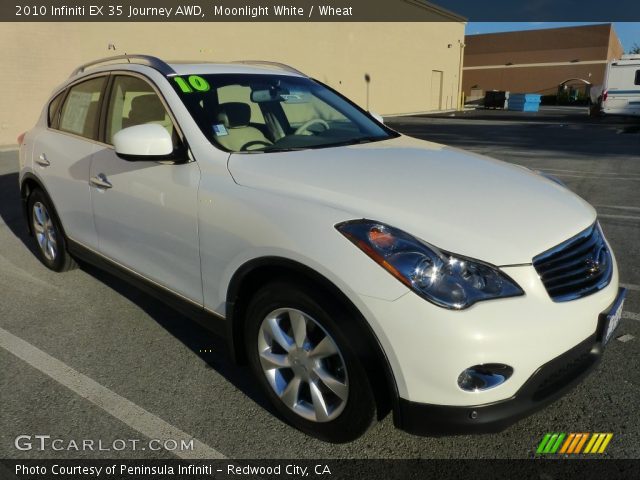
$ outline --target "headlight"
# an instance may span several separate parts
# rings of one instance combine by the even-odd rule
[[[493,266],[485,263],[440,250],[402,231],[381,223],[368,220],[355,220],[336,225],[337,230],[380,265],[408,287],[427,300],[442,307],[452,309],[465,309],[479,301],[523,295],[523,291],[513,280]]]

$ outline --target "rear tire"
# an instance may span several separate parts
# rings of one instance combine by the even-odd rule
[[[76,263],[67,251],[67,242],[57,215],[51,203],[43,191],[35,188],[29,196],[27,206],[28,210],[30,226],[35,241],[36,253],[40,261],[48,268],[57,272],[62,272],[70,270],[76,267]]]
[[[316,289],[283,281],[274,281],[258,291],[249,302],[245,317],[245,347],[250,366],[263,390],[280,415],[290,424],[307,434],[328,442],[339,443],[351,441],[362,435],[372,424],[375,418],[376,405],[365,370],[351,345],[357,338],[345,339],[339,326],[347,314],[338,302]]]

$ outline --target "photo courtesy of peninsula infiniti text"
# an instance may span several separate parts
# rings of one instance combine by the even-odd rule
[[[583,379],[599,361],[621,317],[625,292],[619,285],[617,264],[593,208],[556,180],[535,171],[438,144],[406,137],[385,126],[380,115],[365,111],[333,89],[287,65],[264,61],[213,63],[166,62],[153,56],[129,55],[99,60],[80,66],[49,98],[35,127],[20,136],[20,187],[24,210],[35,251],[44,266],[59,272],[90,263],[153,295],[226,339],[233,361],[243,364],[284,421],[308,434],[330,442],[348,442],[362,435],[374,422],[391,413],[396,427],[420,436],[499,431],[557,399]]]

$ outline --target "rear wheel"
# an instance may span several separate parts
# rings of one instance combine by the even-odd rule
[[[375,415],[375,402],[364,369],[348,342],[341,334],[340,321],[346,314],[339,304],[327,296],[302,287],[282,282],[274,282],[256,293],[248,306],[246,318],[246,347],[251,367],[271,402],[282,416],[291,424],[305,433],[329,442],[344,442],[353,440],[365,432],[372,423]]]
[[[37,189],[30,194],[28,201],[28,209],[31,228],[35,240],[37,255],[41,262],[50,269],[59,272],[67,271],[75,267],[76,264],[66,249],[66,240],[54,209],[44,193],[41,190]]]

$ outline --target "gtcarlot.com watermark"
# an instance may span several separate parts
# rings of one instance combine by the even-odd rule
[[[17,450],[26,451],[102,451],[106,452],[115,451],[143,451],[147,450],[154,451],[168,451],[172,452],[181,451],[192,451],[194,448],[194,440],[153,439],[148,440],[132,439],[116,439],[109,441],[90,439],[73,439],[53,438],[49,435],[18,435],[14,441],[14,445]]]

